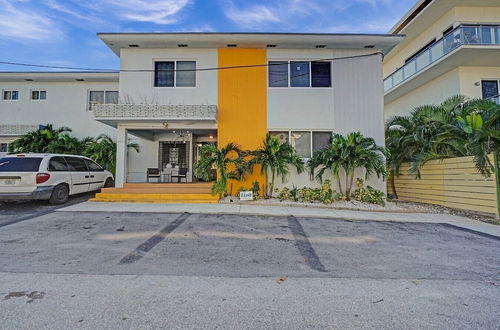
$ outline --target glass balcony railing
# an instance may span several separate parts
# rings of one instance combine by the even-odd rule
[[[500,25],[493,26],[473,25],[461,25],[450,32],[441,39],[437,41],[423,51],[417,56],[390,75],[384,80],[384,93],[395,87],[453,51],[463,45],[500,45]]]

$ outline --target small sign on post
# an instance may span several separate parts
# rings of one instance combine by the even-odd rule
[[[253,191],[241,191],[239,195],[240,201],[249,201],[253,200]]]

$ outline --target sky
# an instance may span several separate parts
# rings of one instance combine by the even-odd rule
[[[329,33],[386,33],[418,0],[221,0],[0,0],[0,61],[58,66],[79,67],[102,69],[118,69],[119,59],[95,34],[101,32],[286,32]],[[0,71],[46,71],[46,69],[23,67],[0,64]]]

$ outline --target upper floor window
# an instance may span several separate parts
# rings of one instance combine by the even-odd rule
[[[44,90],[32,90],[31,95],[31,99],[34,100],[46,100],[47,92]]]
[[[89,91],[89,105],[88,107],[90,111],[92,106],[94,104],[118,104],[119,98],[118,91]]]
[[[18,100],[19,96],[19,92],[16,90],[4,90],[3,93],[3,99],[6,100]]]
[[[0,143],[0,152],[8,152],[8,143]]]
[[[196,87],[196,61],[159,61],[155,63],[155,68],[154,87]]]
[[[270,61],[268,67],[268,83],[269,87],[331,87],[331,61]]]

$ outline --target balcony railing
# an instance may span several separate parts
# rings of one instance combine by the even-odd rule
[[[384,92],[386,92],[402,83],[435,62],[452,52],[459,47],[463,45],[500,45],[500,25],[492,26],[461,25],[450,32],[441,39],[431,45],[420,54],[390,75],[384,81]]]
[[[217,105],[178,105],[134,104],[93,104],[91,108],[97,120],[121,120],[148,119],[177,120],[190,120],[213,121],[217,120]]]

